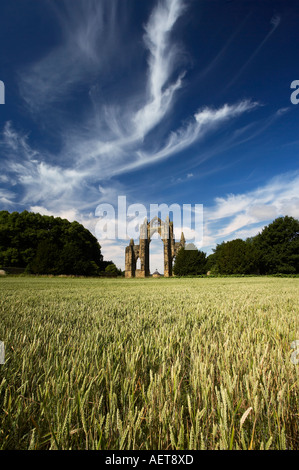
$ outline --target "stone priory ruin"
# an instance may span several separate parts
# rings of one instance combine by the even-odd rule
[[[139,277],[142,278],[150,276],[149,255],[150,251],[149,250],[151,239],[154,233],[158,232],[163,242],[164,248],[164,277],[172,277],[172,263],[178,251],[181,247],[185,247],[185,239],[182,231],[180,242],[175,242],[173,231],[173,222],[169,221],[169,217],[167,217],[164,223],[160,218],[156,216],[149,223],[146,218],[140,228],[140,232],[139,245],[135,245],[132,238],[125,250],[125,278]],[[140,269],[136,269],[136,266],[138,258],[140,259]]]

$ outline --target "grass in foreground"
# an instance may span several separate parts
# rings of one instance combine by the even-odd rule
[[[0,339],[5,342],[6,364],[0,366],[0,449],[181,449],[298,449],[298,365],[292,364],[290,343],[299,338],[299,280],[270,278],[224,279],[150,279],[140,280],[110,279],[6,278],[0,280]]]

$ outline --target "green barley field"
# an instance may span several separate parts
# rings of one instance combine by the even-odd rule
[[[290,344],[299,338],[299,278],[240,278],[104,279],[25,277],[0,278],[0,339],[5,344],[5,364],[0,366],[0,449],[129,449],[133,450],[250,449],[299,449],[298,414],[298,389],[299,365]]]

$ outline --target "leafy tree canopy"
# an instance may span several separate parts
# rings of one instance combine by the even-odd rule
[[[299,222],[297,219],[287,216],[275,219],[273,222],[263,229],[263,231],[254,238],[253,242],[259,254],[259,266],[261,274],[290,273],[299,273]]]
[[[186,248],[181,248],[178,252],[175,259],[174,266],[174,274],[180,276],[193,275],[197,275],[204,274],[206,269],[205,267],[206,263],[206,254],[198,249],[193,245],[192,247],[187,245]]]
[[[237,239],[219,244],[214,251],[214,253],[208,257],[207,264],[212,273],[227,274],[275,274],[280,273],[291,274],[295,274],[299,273],[299,221],[289,216],[285,216],[276,219],[262,230],[257,236],[245,240]]]
[[[113,277],[117,276],[122,275],[122,271],[118,269],[114,263],[110,262],[111,263],[106,266],[105,271],[106,275]]]
[[[224,274],[248,274],[257,273],[258,269],[257,262],[257,255],[254,246],[249,242],[239,239],[235,239],[235,240],[224,242],[217,246],[214,252],[214,256],[213,260],[214,264],[214,270],[219,273]]]
[[[101,248],[96,238],[85,228],[77,222],[70,222],[64,219],[32,213],[25,211],[21,213],[15,212],[0,211],[0,266],[26,268],[27,272],[43,274],[97,275],[100,271],[104,271],[106,266],[101,253]]]

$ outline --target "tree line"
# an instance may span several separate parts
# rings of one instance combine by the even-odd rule
[[[213,249],[213,253],[208,256],[202,251],[187,246],[179,251],[174,262],[174,274],[179,276],[194,275],[200,275],[208,273],[217,275],[256,274],[266,275],[271,274],[299,274],[299,221],[293,217],[285,216],[276,219],[255,236],[245,240],[237,239],[219,244]]]
[[[109,276],[120,274],[120,272],[112,261],[105,261],[101,252],[101,247],[96,238],[78,222],[73,222],[57,217],[42,215],[25,211],[20,213],[16,212],[0,211],[0,267],[23,268],[26,273],[39,274],[96,276],[105,274]]]
[[[0,268],[11,267],[22,268],[26,273],[38,274],[98,276],[99,275],[114,276],[123,274],[112,261],[105,261],[101,252],[101,247],[96,238],[82,224],[51,216],[44,216],[26,211],[21,213],[15,212],[0,211]],[[174,263],[174,274],[178,276],[189,276],[209,274],[219,275],[258,274],[299,274],[299,221],[293,217],[285,216],[276,219],[255,236],[245,240],[237,239],[218,244],[210,256],[193,246],[189,245],[179,250]]]

